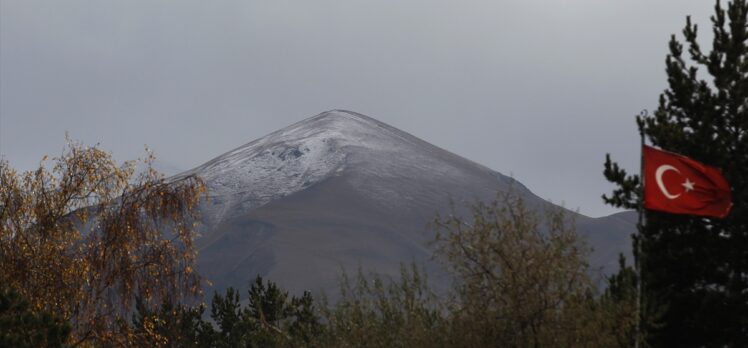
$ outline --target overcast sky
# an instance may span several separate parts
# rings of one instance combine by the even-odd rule
[[[612,189],[600,172],[606,151],[631,171],[638,171],[638,137],[633,116],[643,109],[655,109],[659,93],[665,88],[664,61],[669,35],[680,32],[689,13],[708,35],[712,0],[524,0],[462,1],[416,0],[114,1],[0,0],[0,153],[18,169],[31,169],[44,154],[59,155],[66,132],[87,144],[99,143],[121,160],[141,157],[146,144],[170,167],[189,169],[222,153],[292,123],[330,109],[347,109],[369,115],[446,149],[518,179],[538,195],[595,217],[615,212],[599,198]]]

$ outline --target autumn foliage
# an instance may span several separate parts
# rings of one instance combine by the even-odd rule
[[[139,339],[127,326],[137,296],[146,303],[155,305],[165,299],[187,303],[200,293],[200,279],[193,270],[196,253],[192,242],[195,231],[196,205],[204,189],[203,183],[193,176],[167,181],[151,167],[152,154],[144,161],[148,169],[136,176],[134,162],[118,165],[109,154],[96,147],[86,147],[71,142],[60,156],[49,162],[43,160],[38,169],[19,174],[5,162],[0,162],[0,277],[0,283],[12,287],[28,300],[32,309],[50,312],[71,323],[71,345],[114,344],[133,344]]]

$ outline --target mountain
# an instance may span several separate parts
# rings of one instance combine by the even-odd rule
[[[452,200],[460,213],[467,202],[492,200],[498,191],[515,190],[532,208],[539,209],[548,204],[517,181],[481,165],[437,147],[395,128],[369,117],[349,111],[333,110],[309,118],[237,148],[180,175],[198,175],[206,182],[209,198],[200,206],[203,225],[198,241],[198,269],[220,291],[229,286],[244,288],[257,274],[277,282],[294,293],[304,290],[321,291],[334,296],[342,269],[352,272],[359,268],[397,276],[401,262],[423,264],[437,288],[449,286],[449,280],[427,246],[435,234],[427,226],[438,214],[449,214]],[[591,264],[608,272],[615,270],[619,252],[630,254],[628,238],[634,227],[632,213],[622,213],[597,219],[576,215],[578,228],[596,250],[591,257]]]

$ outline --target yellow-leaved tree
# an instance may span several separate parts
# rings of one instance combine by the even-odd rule
[[[140,339],[129,330],[127,323],[137,297],[154,305],[167,298],[172,301],[189,301],[200,294],[200,279],[193,269],[196,255],[193,240],[195,229],[197,203],[205,189],[201,179],[194,177],[184,177],[177,180],[168,180],[152,168],[153,157],[150,153],[145,161],[148,170],[136,175],[134,161],[119,166],[109,154],[98,148],[70,142],[62,154],[50,163],[43,161],[37,170],[20,173],[11,168],[6,161],[0,161],[0,283],[15,289],[28,300],[33,309],[48,311],[69,322],[72,329],[69,344],[73,346],[108,345],[132,345]]]
[[[506,347],[628,347],[627,334],[631,332],[633,311],[630,296],[623,299],[614,298],[609,290],[604,297],[599,297],[587,263],[591,250],[577,233],[573,216],[558,207],[547,206],[540,211],[529,208],[519,194],[498,193],[498,199],[488,204],[480,203],[472,206],[472,216],[466,219],[453,215],[435,220],[439,233],[435,242],[438,254],[444,257],[457,280],[455,299],[451,304],[451,333],[449,346],[483,347],[500,345]],[[622,279],[615,279],[616,287],[622,287]]]

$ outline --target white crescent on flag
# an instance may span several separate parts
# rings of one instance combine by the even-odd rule
[[[669,192],[666,188],[663,182],[662,178],[665,172],[672,170],[680,174],[680,171],[676,168],[670,165],[665,164],[660,166],[656,169],[655,176],[658,186],[661,191],[665,197],[672,200],[678,198],[681,194],[674,195]]]

